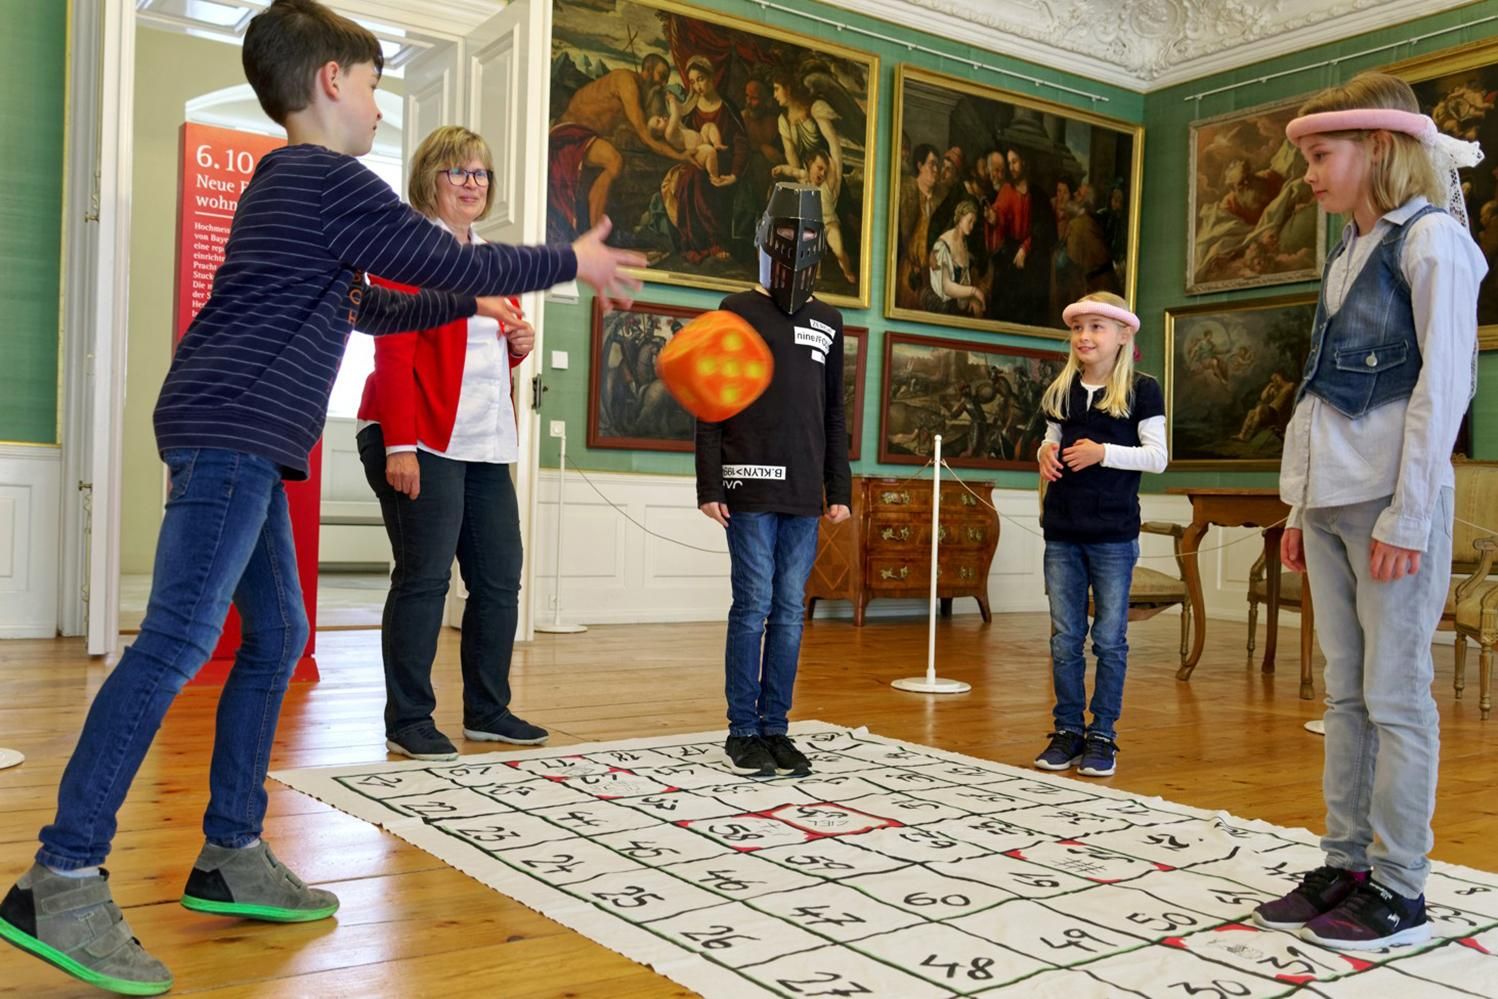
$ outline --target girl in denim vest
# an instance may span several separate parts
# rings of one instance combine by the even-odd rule
[[[1307,361],[1284,447],[1280,490],[1291,510],[1280,548],[1283,565],[1308,575],[1326,667],[1324,863],[1286,896],[1259,906],[1253,917],[1262,926],[1290,930],[1320,945],[1353,951],[1419,943],[1431,937],[1424,903],[1438,762],[1438,713],[1433,699],[1431,641],[1447,596],[1453,519],[1452,446],[1475,387],[1476,301],[1486,262],[1466,229],[1463,198],[1455,171],[1480,159],[1476,145],[1442,137],[1405,82],[1382,74],[1365,74],[1310,99],[1286,130],[1309,162],[1306,179],[1323,208],[1348,218],[1341,241],[1328,257]]]
[[[1140,514],[1137,494],[1142,471],[1162,472],[1167,464],[1163,394],[1157,381],[1134,370],[1133,337],[1140,323],[1119,296],[1099,291],[1067,306],[1062,315],[1071,332],[1068,363],[1044,394],[1041,405],[1047,417],[1047,434],[1038,452],[1039,472],[1047,482],[1042,521],[1046,541],[1044,567],[1052,624],[1051,653],[1055,695],[1054,726],[1048,746],[1033,762],[1044,770],[1065,770],[1080,763],[1079,774],[1104,777],[1115,773],[1117,719],[1120,714],[1127,659],[1127,610],[1133,570],[1139,554]],[[1086,700],[1084,644],[1088,633],[1088,592],[1096,609],[1091,631],[1097,664],[1090,725],[1084,727]]]

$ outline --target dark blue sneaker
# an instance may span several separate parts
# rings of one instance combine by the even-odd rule
[[[499,719],[481,726],[470,727],[464,726],[463,733],[465,738],[474,741],[491,741],[519,745],[540,745],[545,743],[549,737],[549,731],[525,721],[507,710]]]
[[[1370,879],[1357,886],[1351,895],[1336,908],[1307,922],[1300,932],[1301,938],[1324,947],[1340,950],[1373,950],[1424,943],[1431,938],[1431,927],[1426,913],[1424,895],[1407,899]]]
[[[1089,733],[1085,738],[1085,746],[1078,771],[1079,775],[1095,777],[1112,776],[1115,772],[1118,747],[1113,740],[1105,736]]]
[[[1069,769],[1082,759],[1084,738],[1080,733],[1065,731],[1058,731],[1050,734],[1050,741],[1047,747],[1034,761],[1034,765],[1039,768],[1052,771],[1064,771]]]

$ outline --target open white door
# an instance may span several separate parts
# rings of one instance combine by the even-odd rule
[[[439,124],[460,123],[484,137],[495,157],[494,195],[490,215],[475,227],[484,240],[514,244],[539,243],[545,240],[546,135],[549,92],[551,3],[547,0],[512,0],[501,13],[485,22],[454,46],[426,53],[412,61],[406,69],[406,131],[408,153]],[[535,550],[539,429],[533,396],[533,378],[540,372],[543,353],[543,294],[537,293],[524,297],[522,307],[536,329],[536,347],[524,363],[513,370],[520,456],[514,468],[522,541],[528,555]],[[525,641],[533,637],[532,557],[527,557],[522,572],[517,640]],[[460,621],[466,596],[455,572],[447,614],[449,622]]]

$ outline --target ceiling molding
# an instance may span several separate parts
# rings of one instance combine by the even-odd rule
[[[828,4],[905,27],[918,26],[922,32],[1138,92],[1158,90],[1467,4],[1470,0],[822,0]]]

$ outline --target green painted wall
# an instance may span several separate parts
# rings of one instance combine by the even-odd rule
[[[1188,127],[1191,121],[1313,92],[1364,71],[1497,35],[1498,21],[1465,28],[1354,59],[1356,53],[1498,15],[1498,0],[1485,0],[1465,7],[1195,81],[1146,95],[1144,116],[1147,128],[1140,278],[1137,303],[1143,326],[1140,338],[1146,369],[1163,376],[1164,311],[1187,304],[1238,301],[1316,289],[1316,282],[1187,297],[1184,293],[1187,244]],[[1473,432],[1477,457],[1498,458],[1498,353],[1482,356]],[[1175,485],[1275,485],[1276,473],[1181,473],[1147,477],[1147,487],[1157,489]],[[1298,72],[1195,101],[1187,98],[1209,90],[1331,60],[1339,64]],[[1341,223],[1333,221],[1332,244]]]
[[[0,368],[0,441],[58,444],[59,326],[58,322],[64,157],[67,4],[56,0],[8,0],[0,42],[0,174],[6,181],[0,188],[0,309],[5,317],[5,363]]]
[[[1091,111],[1132,123],[1143,121],[1144,95],[989,52],[910,32],[906,28],[815,3],[805,3],[806,11],[888,36],[905,37],[953,56],[945,59],[848,32],[834,33],[824,26],[742,0],[703,0],[699,6],[799,33],[826,36],[840,45],[873,53],[879,57],[874,193],[873,200],[871,308],[844,310],[845,325],[868,328],[862,455],[869,456],[853,465],[854,474],[911,474],[911,466],[880,464],[871,457],[876,455],[885,330],[1051,349],[1062,346],[1055,340],[1001,334],[997,335],[883,317],[889,205],[889,163],[894,115],[894,76],[896,64],[902,62]],[[567,370],[548,371],[542,413],[542,465],[556,467],[558,460],[558,441],[544,436],[550,419],[566,419],[568,438],[568,463],[590,469],[683,475],[693,474],[692,454],[585,448],[592,305],[587,289],[578,305],[550,303],[545,312],[545,350],[567,350],[570,364]],[[723,294],[649,283],[639,297],[651,302],[713,309]],[[1095,106],[1087,99],[972,67],[963,57],[1108,97]],[[980,476],[1017,489],[1034,487],[1033,473],[966,471],[966,478]]]

